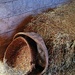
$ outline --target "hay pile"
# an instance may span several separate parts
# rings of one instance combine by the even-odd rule
[[[49,57],[49,65],[48,69],[44,75],[74,75],[75,73],[75,1],[73,1],[73,2],[62,6],[58,8],[53,10],[54,11],[48,11],[50,12],[40,14],[34,17],[30,23],[25,26],[24,32],[30,32],[32,31],[40,34],[43,38],[45,42],[48,49]]]
[[[48,11],[50,12],[40,14],[36,16],[34,16],[34,17],[31,21],[30,23],[25,26],[24,32],[32,32],[32,31],[40,34],[44,40],[48,50],[49,59],[49,63],[47,71],[42,75],[75,75],[75,1],[72,1],[74,2],[58,7],[59,8],[52,10],[54,11]],[[1,61],[0,63],[0,67],[1,65],[0,71],[0,75],[23,75],[24,73],[20,71],[19,72],[14,70],[16,69],[15,68],[13,69],[6,64],[3,64]]]

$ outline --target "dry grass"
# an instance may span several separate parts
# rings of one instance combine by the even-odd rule
[[[74,2],[64,5],[58,8],[53,10],[54,11],[48,11],[50,12],[40,14],[34,17],[30,23],[25,26],[24,32],[29,32],[33,31],[40,34],[44,40],[48,50],[49,59],[49,63],[48,70],[42,75],[75,75],[75,0]],[[3,72],[2,70],[1,72],[2,69],[0,71],[1,73],[2,72],[2,75],[9,75],[7,74],[11,75],[12,72],[12,75],[20,75],[25,74],[20,71],[15,71],[15,68],[13,69],[6,64],[4,66],[4,64],[0,62],[0,66],[1,65],[3,66],[0,68],[3,68]],[[5,67],[6,65],[6,69]],[[5,72],[4,70],[5,68]]]
[[[24,31],[26,32],[30,32],[33,31],[40,34],[43,38],[45,42],[48,49],[49,57],[49,67],[47,71],[44,75],[50,75],[48,74],[57,75],[73,75],[75,74],[74,70],[75,72],[75,67],[73,65],[75,64],[74,60],[75,62],[75,40],[74,42],[75,38],[75,0],[74,2],[64,5],[56,9],[53,10],[55,11],[48,11],[50,12],[40,14],[34,17],[30,23],[26,26],[25,27]]]

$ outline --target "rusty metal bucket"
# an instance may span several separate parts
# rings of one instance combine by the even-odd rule
[[[17,33],[14,37],[13,40],[7,48],[4,56],[4,61],[6,58],[6,62],[9,66],[16,67],[17,71],[18,69],[25,70],[26,70],[28,74],[29,75],[31,75],[32,71],[33,71],[37,72],[35,74],[37,75],[37,73],[41,75],[42,74],[47,70],[48,64],[48,54],[47,49],[42,38],[39,34],[32,32],[23,33],[25,32],[21,32]],[[42,67],[42,70],[38,72],[35,71],[35,67],[36,69],[40,69],[38,68]],[[41,67],[38,67],[39,66]]]

